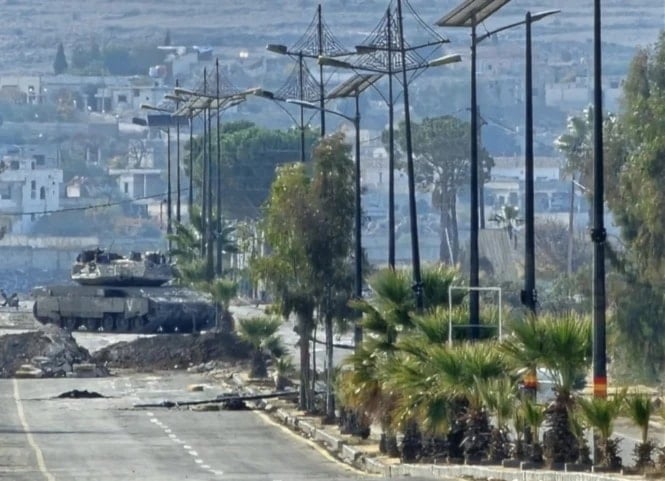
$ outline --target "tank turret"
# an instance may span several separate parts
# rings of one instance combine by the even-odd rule
[[[78,255],[71,271],[71,277],[73,281],[81,285],[135,286],[161,286],[174,278],[172,265],[167,262],[166,256],[158,252],[147,252],[143,254],[139,252],[132,252],[128,258],[113,252],[107,252],[101,249],[85,250]]]

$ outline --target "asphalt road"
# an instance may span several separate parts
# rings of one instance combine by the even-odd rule
[[[100,481],[123,480],[168,481],[193,480],[279,481],[371,479],[331,458],[315,446],[272,422],[263,414],[250,411],[199,412],[181,409],[135,409],[134,404],[170,400],[192,400],[215,397],[222,389],[207,385],[203,393],[186,391],[187,385],[204,379],[199,374],[169,373],[164,375],[144,374],[100,379],[0,380],[0,398],[3,408],[0,412],[0,478],[15,481]],[[56,395],[72,389],[85,389],[98,392],[109,397],[102,399],[54,399]]]
[[[269,425],[263,417],[250,411],[195,412],[187,410],[132,409],[134,403],[170,399],[190,399],[217,395],[214,389],[203,394],[186,392],[186,385],[197,379],[190,375],[170,374],[165,377],[151,375],[85,380],[66,379],[46,380],[0,380],[0,395],[4,409],[0,411],[0,478],[18,481],[54,480],[89,481],[138,479],[151,481],[178,480],[256,480],[355,479],[359,476],[332,460],[328,459],[299,439],[277,427]],[[52,399],[55,395],[74,388],[93,390],[112,397],[105,399]]]

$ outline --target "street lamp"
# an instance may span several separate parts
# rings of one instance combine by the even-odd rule
[[[351,117],[337,111],[325,109],[328,113],[339,116],[354,123],[355,132],[355,227],[355,261],[354,294],[357,299],[361,299],[363,279],[362,274],[362,262],[363,258],[362,245],[362,225],[361,218],[362,214],[361,195],[360,143],[360,115],[359,100],[360,94],[381,78],[382,74],[364,74],[362,75],[355,75],[337,87],[328,95],[329,99],[353,97],[355,102],[355,116]],[[362,341],[362,327],[358,321],[354,328],[354,343],[357,348]],[[321,108],[309,103],[304,103],[287,99],[287,102],[301,105],[307,108]]]
[[[478,118],[476,75],[476,47],[480,40],[476,37],[476,26],[504,6],[510,0],[464,0],[462,3],[436,22],[436,26],[461,27],[471,27],[471,117],[470,154],[471,158],[470,187],[470,279],[470,335],[471,339],[477,339],[479,335],[479,297],[477,289],[479,285],[479,249],[478,245],[479,225],[478,213],[479,181],[478,136]]]
[[[594,244],[593,267],[594,265],[593,286],[593,383],[594,396],[604,398],[607,394],[606,361],[606,326],[605,311],[606,307],[605,290],[605,251],[606,231],[604,225],[604,186],[603,151],[602,74],[601,15],[601,0],[594,0],[594,151],[594,186],[593,209],[593,228],[591,232],[591,239]]]
[[[558,14],[561,10],[549,10],[532,15],[531,12],[527,12],[524,21],[503,27],[504,30],[523,23],[526,27],[525,105],[525,232],[525,272],[524,289],[522,295],[522,301],[532,314],[536,314],[537,302],[537,297],[535,265],[535,231],[534,204],[534,163],[533,140],[533,93],[531,24],[553,14]]]
[[[335,56],[341,56],[348,55],[337,41],[323,21],[321,3],[317,7],[317,11],[315,19],[310,26],[301,39],[290,50],[286,45],[278,44],[267,44],[266,49],[271,52],[298,58],[301,70],[302,72],[302,67],[303,57],[317,59],[320,55]],[[319,109],[321,117],[321,137],[325,136],[325,89],[323,73],[323,65],[319,65],[318,96]],[[309,100],[300,95],[298,95],[299,100]]]
[[[421,69],[425,67],[435,67],[460,62],[462,57],[458,54],[450,54],[431,60],[425,65],[407,67],[405,63],[404,35],[400,35],[402,75],[404,94],[404,102],[406,134],[407,171],[409,190],[409,213],[412,249],[412,258],[414,289],[416,297],[416,305],[418,309],[422,309],[423,305],[422,287],[420,267],[420,256],[418,240],[417,219],[415,196],[415,180],[413,160],[413,152],[411,134],[410,110],[409,103],[407,73],[413,70]],[[360,68],[356,67],[349,63],[332,58],[320,57],[318,63],[344,68],[372,71],[381,74],[385,73],[381,70],[366,67]],[[402,13],[398,7],[398,18],[401,23]],[[401,3],[397,3],[400,8]]]
[[[171,247],[170,235],[172,234],[172,201],[171,174],[170,133],[170,127],[172,120],[173,111],[168,109],[147,104],[141,104],[140,109],[160,112],[168,115],[168,119],[166,123],[167,143],[167,224],[168,248],[170,253]],[[149,115],[148,122],[148,126],[151,126]]]
[[[424,48],[437,46],[449,41],[435,33],[436,39],[416,46],[404,46],[403,35],[396,35],[403,30],[403,21],[401,13],[401,1],[398,0],[397,7],[398,18],[396,22],[390,7],[386,10],[384,24],[374,31],[362,44],[355,47],[357,54],[365,57],[352,65],[348,62],[337,62],[331,58],[318,59],[320,63],[343,68],[350,68],[360,71],[379,72],[388,76],[388,98],[381,95],[387,103],[389,116],[388,123],[388,226],[389,233],[388,240],[388,263],[391,269],[395,267],[395,213],[394,176],[395,166],[393,74],[398,73],[400,65],[408,70],[415,70],[427,68],[429,63],[419,60],[408,59],[408,65],[404,58],[406,52],[413,52]],[[393,54],[398,54],[399,58],[393,58]]]
[[[300,162],[305,163],[305,130],[303,105],[300,105],[300,120],[298,121],[282,104],[287,101],[287,99],[278,95],[273,91],[257,88],[250,92],[255,96],[273,101],[278,106],[291,118],[298,127],[300,131]]]
[[[220,118],[222,110],[230,108],[244,102],[248,94],[254,91],[250,90],[220,95],[219,61],[216,61],[216,89],[215,94],[208,94],[207,79],[204,72],[204,85],[203,92],[176,87],[175,94],[179,96],[189,96],[191,100],[184,108],[191,111],[195,106],[204,108],[208,115],[204,114],[204,128],[207,132],[207,156],[205,155],[206,143],[204,133],[204,155],[203,182],[204,192],[202,202],[204,206],[202,212],[205,225],[205,239],[201,240],[206,249],[201,251],[206,258],[206,275],[211,280],[214,274],[221,275],[222,271],[223,240],[220,234],[222,221],[221,216],[221,122]],[[212,203],[213,199],[212,172],[211,115],[211,109],[216,109],[217,133],[217,152],[216,165],[217,169],[216,188],[216,210],[214,223],[217,227],[214,233],[212,229],[213,219]],[[214,254],[216,250],[216,264]]]

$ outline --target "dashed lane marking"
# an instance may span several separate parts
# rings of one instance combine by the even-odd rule
[[[192,446],[183,442],[177,436],[167,425],[157,418],[153,412],[146,412],[146,413],[150,419],[150,422],[162,428],[168,437],[177,444],[180,444],[186,452],[194,458],[194,462],[203,469],[219,477],[223,476],[223,471],[212,469],[210,465],[204,463],[203,459],[200,458],[198,452],[192,448]],[[47,481],[54,481],[54,479],[52,478]]]

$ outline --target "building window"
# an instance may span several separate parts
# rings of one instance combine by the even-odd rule
[[[128,182],[124,182],[124,193],[127,194],[129,193],[129,184]]]
[[[138,89],[133,89],[133,96],[135,97],[139,97],[140,95],[140,90]]]
[[[42,186],[40,189],[40,200],[45,200],[46,198],[46,194],[45,187]]]
[[[118,102],[125,103],[127,102],[127,96],[123,94],[118,96]]]
[[[36,181],[32,180],[34,181],[31,181],[31,199],[35,199],[36,197]]]

